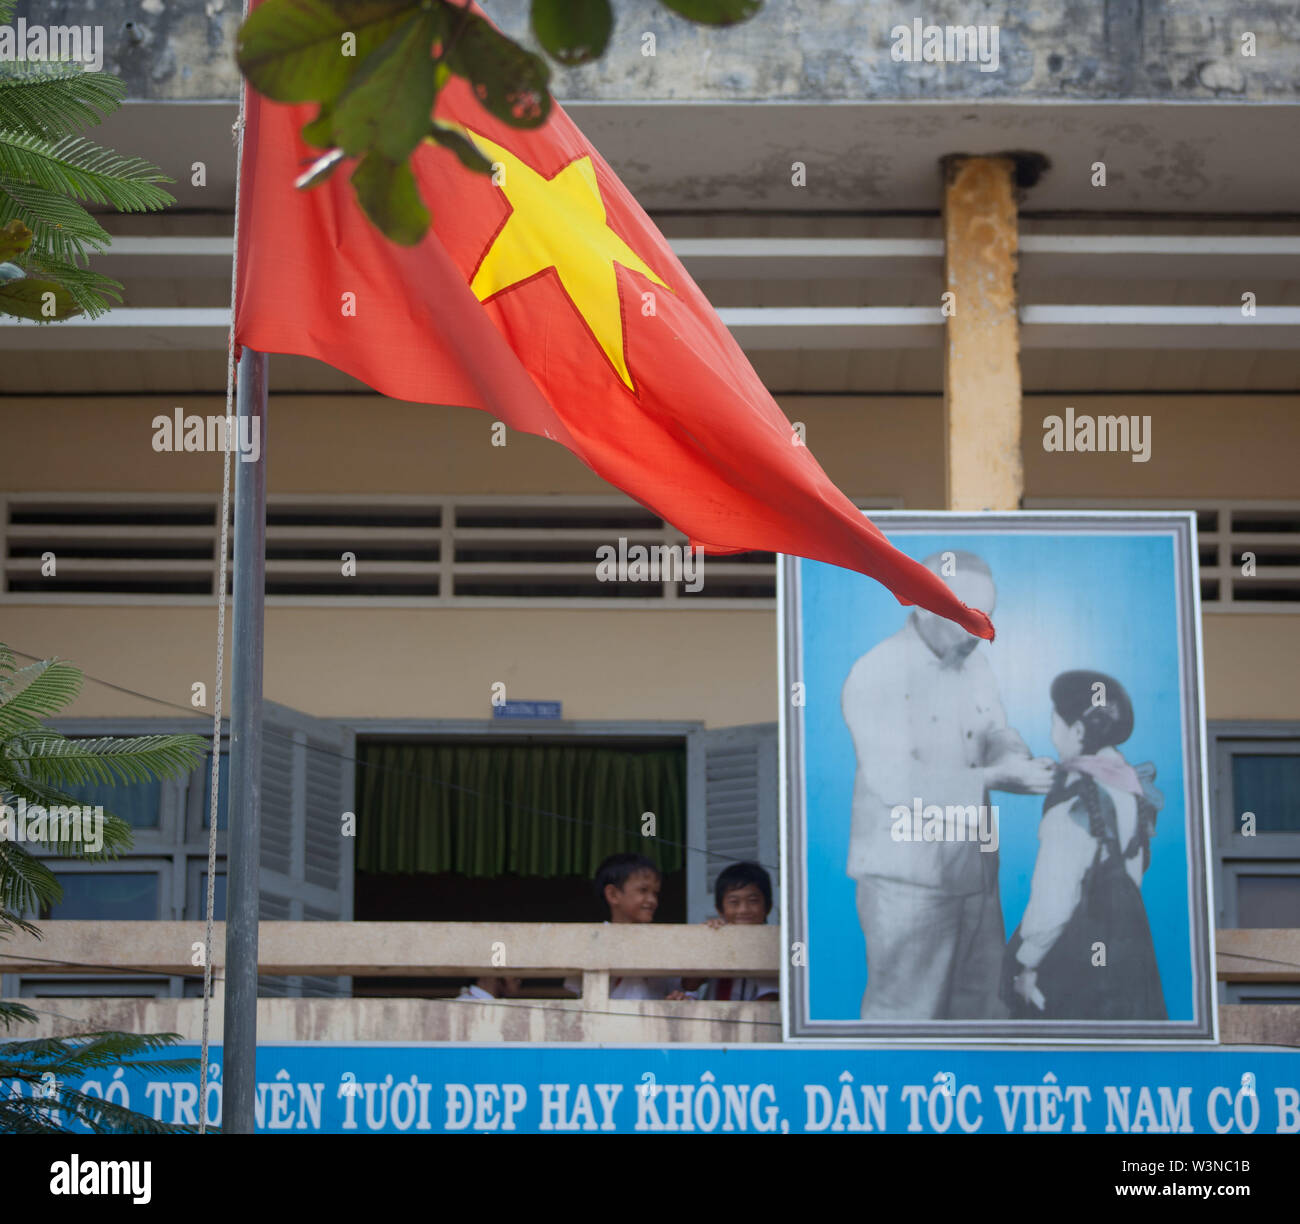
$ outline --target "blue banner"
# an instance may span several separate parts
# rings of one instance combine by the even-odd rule
[[[423,1044],[267,1045],[258,1049],[257,1130],[269,1133],[1038,1133],[1300,1133],[1300,1054],[1273,1049],[1038,1050],[896,1049],[752,1045],[675,1047]],[[159,1076],[120,1068],[74,1085],[170,1123],[197,1123],[198,1077]],[[220,1124],[221,1051],[211,1050],[207,1108],[208,1124]],[[198,1046],[175,1047],[176,1056],[198,1058]]]

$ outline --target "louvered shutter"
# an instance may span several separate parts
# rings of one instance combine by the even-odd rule
[[[354,837],[342,836],[342,813],[353,810],[355,736],[333,723],[266,701],[263,713],[263,753],[259,907],[261,920],[349,921],[353,914]],[[261,977],[259,994],[300,996],[347,995],[352,991],[350,977]]]
[[[749,860],[765,865],[773,879],[774,914],[779,910],[779,795],[777,723],[768,723],[692,732],[688,738],[687,891],[687,920],[701,922],[715,911],[713,891],[717,875],[731,862]]]

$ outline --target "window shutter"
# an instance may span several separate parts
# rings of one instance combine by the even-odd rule
[[[698,923],[715,912],[713,889],[718,874],[732,862],[750,860],[766,866],[773,880],[773,913],[779,912],[779,814],[778,734],[776,722],[692,732],[688,739],[687,888],[687,920]]]
[[[259,909],[262,921],[350,921],[353,914],[354,837],[343,837],[343,812],[353,811],[355,735],[330,721],[313,718],[281,705],[264,703]],[[350,995],[351,977],[262,977],[259,983],[260,994],[294,996]]]

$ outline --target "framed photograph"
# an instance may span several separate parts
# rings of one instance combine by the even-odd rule
[[[783,702],[781,726],[783,913],[790,954],[782,989],[785,1039],[1123,1042],[1216,1041],[1217,1035],[1195,515],[1191,512],[894,513],[871,513],[896,547],[935,570],[965,603],[991,613],[997,637],[990,643],[925,610],[900,605],[882,585],[839,567],[784,556],[778,590]]]

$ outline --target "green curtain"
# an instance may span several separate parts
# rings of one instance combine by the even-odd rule
[[[473,877],[491,877],[508,873],[524,876],[592,876],[603,857],[619,852],[640,852],[655,860],[665,873],[680,870],[684,864],[685,800],[685,754],[682,748],[642,751],[580,745],[541,746],[393,743],[358,744],[357,870],[389,873],[457,873]],[[656,837],[642,836],[643,814],[654,813]]]

